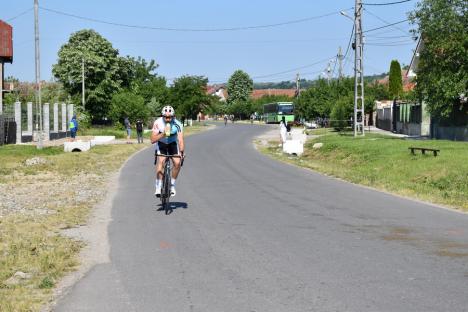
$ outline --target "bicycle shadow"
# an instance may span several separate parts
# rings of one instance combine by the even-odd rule
[[[167,214],[173,213],[171,212],[177,209],[188,209],[188,204],[185,202],[169,202],[169,208],[170,206],[169,213]],[[160,204],[159,202],[157,211],[160,212],[164,212],[165,210],[161,203]]]

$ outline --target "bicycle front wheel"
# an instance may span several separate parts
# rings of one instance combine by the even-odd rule
[[[165,194],[161,197],[164,198],[163,204],[165,211],[166,214],[168,214],[170,207],[169,200],[171,195],[170,193],[171,173],[170,162],[168,159],[165,166],[163,182],[163,194]]]

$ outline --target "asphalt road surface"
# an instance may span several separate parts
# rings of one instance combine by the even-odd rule
[[[253,138],[268,128],[243,124],[230,124],[187,138],[186,152],[188,156],[178,181],[173,213],[166,217],[153,195],[154,175],[152,165],[152,153],[149,149],[136,155],[123,168],[112,210],[112,222],[109,227],[110,263],[97,265],[75,285],[70,293],[59,301],[57,311],[288,311],[468,311],[468,215],[454,212],[360,187],[272,160],[256,151],[252,143]]]

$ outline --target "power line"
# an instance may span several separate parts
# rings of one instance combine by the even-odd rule
[[[364,10],[372,16],[381,21],[387,25],[391,24],[390,23],[382,18],[378,16],[375,14],[374,14],[370,11],[366,9]],[[392,27],[404,33],[404,34],[408,34],[409,32],[405,30],[402,29],[402,28],[392,25]]]
[[[404,20],[403,20],[389,24],[388,24],[384,26],[374,28],[363,31],[363,33],[365,33],[381,29],[394,26],[395,25],[400,24],[406,22],[410,21],[408,20],[410,19],[406,19]]]
[[[336,11],[328,13],[321,15],[283,22],[270,24],[247,26],[236,27],[218,28],[181,28],[159,27],[127,24],[115,22],[111,22],[98,19],[81,16],[61,11],[43,7],[40,7],[40,9],[57,14],[93,22],[110,25],[129,28],[143,29],[154,30],[166,31],[189,32],[212,32],[231,31],[246,30],[268,28],[294,24],[301,23],[334,15],[340,14],[340,11]],[[349,8],[344,11],[350,10],[352,8]]]
[[[34,9],[32,8],[30,8],[26,10],[15,16],[11,18],[5,20],[8,22],[12,21],[28,13]]]
[[[345,62],[343,68],[346,68],[348,60],[348,53],[350,49],[351,46],[354,33],[355,25],[353,24],[352,30],[350,36],[347,48],[344,56]]]
[[[332,57],[328,57],[325,59],[318,61],[314,63],[298,67],[283,71],[275,73],[264,75],[251,77],[252,79],[256,79],[270,77],[292,72],[302,69],[314,66],[330,60],[333,56]]]
[[[414,0],[403,0],[401,1],[392,2],[382,3],[363,3],[363,5],[372,6],[383,6],[399,4],[409,2]]]

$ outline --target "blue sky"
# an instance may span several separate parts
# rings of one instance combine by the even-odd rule
[[[233,31],[211,32],[180,32],[120,27],[82,20],[40,9],[41,61],[41,79],[48,80],[52,79],[51,67],[57,60],[57,52],[73,32],[90,27],[109,40],[121,55],[141,56],[148,59],[155,59],[160,66],[157,72],[170,80],[185,74],[207,76],[211,82],[224,82],[237,69],[242,69],[258,81],[270,81],[293,80],[298,71],[303,78],[314,79],[326,69],[328,61],[336,56],[339,46],[346,51],[352,27],[352,21],[337,13],[328,16],[299,23],[267,28]],[[278,1],[254,0],[221,1],[207,0],[192,1],[186,0],[135,0],[131,1],[109,0],[85,0],[75,1],[53,0],[39,0],[39,6],[77,15],[117,23],[155,27],[199,29],[204,28],[225,28],[273,24],[318,16],[352,8],[355,0],[300,0]],[[0,0],[0,19],[8,21],[14,28],[14,64],[5,64],[5,76],[12,75],[22,80],[34,81],[34,16],[32,10],[12,20],[8,20],[33,7],[33,0]],[[366,39],[364,68],[366,75],[388,71],[391,59],[396,59],[405,64],[409,63],[416,44],[408,35],[412,25],[404,23],[368,33]],[[386,22],[403,21],[414,7],[417,1],[410,1],[405,3],[388,6],[366,6],[363,19],[363,30],[384,26]],[[352,75],[352,62],[347,61],[344,74]],[[374,3],[393,2],[389,0],[369,0],[363,2]],[[303,66],[307,67],[281,74],[279,73]],[[352,49],[347,56],[352,60],[353,56]]]

